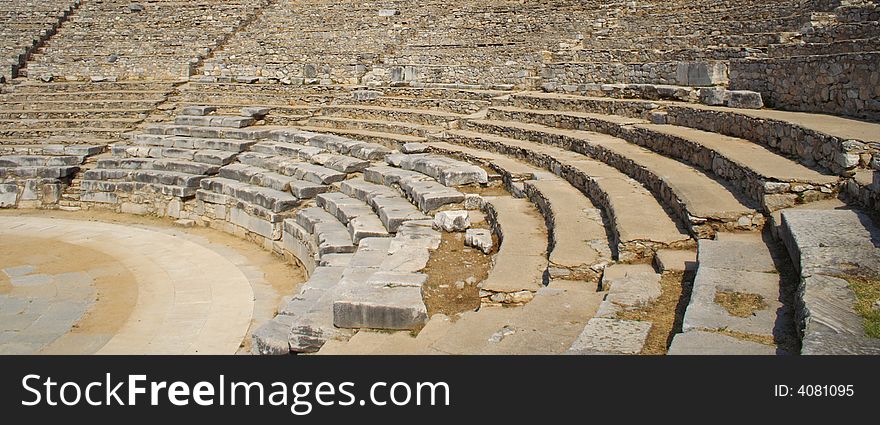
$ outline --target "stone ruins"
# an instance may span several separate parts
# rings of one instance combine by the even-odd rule
[[[0,237],[53,237],[77,245],[93,231],[102,238],[150,239],[168,250],[139,265],[123,262],[137,277],[153,266],[171,287],[139,294],[177,293],[155,326],[127,327],[94,342],[93,352],[236,353],[240,345],[255,354],[880,354],[880,226],[880,8],[869,0],[634,0],[364,1],[295,0],[0,0]],[[91,281],[41,273],[34,264],[5,259],[0,252],[0,353],[42,353],[96,306]],[[302,270],[304,277],[259,315],[254,303],[267,303],[247,260],[183,237],[202,228],[233,235]],[[40,210],[67,217],[150,216],[178,226],[179,248],[163,231],[115,230],[95,221],[54,225]],[[198,300],[211,309],[192,309],[177,298],[197,287],[213,295]],[[135,330],[154,339],[126,345]],[[144,245],[120,242],[119,250],[137,253]],[[40,300],[40,312],[27,310],[22,299]],[[167,333],[197,321],[200,331]],[[137,305],[129,317],[154,317]],[[76,304],[56,294],[68,286]],[[34,287],[55,287],[52,298]],[[167,307],[157,295],[152,312]]]

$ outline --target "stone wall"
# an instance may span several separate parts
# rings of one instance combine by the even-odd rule
[[[610,62],[580,63],[558,63],[545,65],[542,72],[542,76],[545,83],[553,83],[559,86],[593,83],[659,84],[689,86],[708,86],[723,85],[727,80],[727,65],[723,62],[667,62],[638,64]]]
[[[880,52],[820,56],[804,56],[755,60],[742,60],[732,61],[730,71],[730,88],[737,90],[748,90],[760,92],[767,106],[782,109],[842,115],[873,120],[880,120]]]

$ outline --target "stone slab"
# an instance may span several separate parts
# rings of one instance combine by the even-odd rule
[[[742,340],[729,336],[712,332],[694,331],[675,334],[667,355],[777,355],[777,348],[763,344]]]
[[[568,352],[570,354],[592,355],[599,354],[612,354],[619,355],[640,353],[650,330],[652,326],[650,322],[646,322],[599,318],[592,318],[587,324],[582,332],[572,344]]]

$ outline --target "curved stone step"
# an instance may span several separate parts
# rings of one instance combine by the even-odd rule
[[[180,125],[208,127],[244,128],[253,125],[256,121],[253,117],[235,116],[209,115],[179,115],[175,117],[174,123]]]
[[[229,115],[241,112],[241,109],[245,107],[253,107],[268,108],[270,111],[266,118],[276,117],[279,116],[307,118],[321,109],[319,107],[306,105],[271,104],[263,103],[235,103],[213,102],[191,102],[187,101],[178,104],[176,110],[181,111],[189,107],[200,106],[215,108],[215,112],[222,115]]]
[[[482,134],[479,139],[452,138],[453,142],[476,149],[499,153],[543,167],[563,178],[603,208],[611,223],[612,245],[618,260],[627,261],[640,257],[651,257],[656,248],[686,246],[691,244],[690,238],[682,232],[650,192],[639,183],[612,167],[574,152],[539,143]]]
[[[20,101],[11,101],[5,102],[0,106],[0,110],[22,110],[31,111],[54,110],[94,110],[99,112],[108,109],[112,110],[117,109],[141,109],[149,111],[157,104],[163,101],[163,99],[147,99],[125,100],[112,99],[108,100],[42,100]]]
[[[687,224],[693,233],[701,237],[710,237],[717,229],[747,229],[760,228],[764,221],[763,216],[746,205],[750,201],[737,199],[736,191],[688,165],[617,138],[597,133],[574,130],[560,129],[533,124],[489,120],[468,122],[467,128],[496,135],[503,134],[516,139],[536,141],[580,153],[607,164],[647,186],[665,206],[676,213],[679,222]],[[453,137],[478,138],[487,136],[463,130],[455,130],[446,133]]]
[[[292,129],[286,129],[276,130],[270,133],[270,139],[280,142],[298,143],[323,149],[336,154],[346,155],[365,160],[376,160],[384,158],[391,150],[379,144],[350,139],[330,134],[324,134]]]
[[[309,119],[306,123],[310,126],[325,128],[330,128],[342,130],[363,130],[381,133],[389,133],[419,137],[424,137],[429,134],[440,132],[444,128],[438,126],[418,124],[408,122],[359,119],[342,117],[326,116],[317,116]]]
[[[252,141],[229,139],[216,139],[192,137],[169,136],[152,134],[136,134],[133,138],[133,143],[137,145],[187,149],[206,150],[215,150],[232,152],[237,153],[246,151],[256,143]]]
[[[0,167],[0,179],[13,178],[37,178],[58,179],[73,175],[79,170],[79,166],[28,166],[24,167],[16,166],[14,167]]]
[[[251,152],[261,153],[269,155],[279,155],[301,160],[310,161],[315,156],[326,152],[324,149],[292,143],[267,141],[262,141],[250,147]]]
[[[332,254],[343,254],[355,252],[356,248],[345,226],[332,215],[320,208],[316,207],[303,209],[298,211],[293,220],[304,229],[315,237],[319,250],[319,255]]]
[[[324,115],[373,120],[385,120],[395,122],[404,121],[419,124],[448,127],[449,123],[462,119],[464,115],[447,112],[418,109],[406,109],[390,108],[381,106],[359,105],[334,105],[322,107],[322,114]]]
[[[150,124],[143,128],[144,133],[156,135],[183,136],[196,138],[223,139],[254,140],[267,138],[273,130],[273,127],[263,126],[248,127],[242,128],[220,127],[206,127],[172,124]]]
[[[547,252],[548,237],[544,221],[533,205],[529,201],[510,197],[485,197],[485,208],[496,233],[501,241],[499,250],[494,258],[493,265],[487,278],[478,285],[481,290],[481,297],[485,303],[518,304],[530,301],[534,294],[545,285],[545,275],[548,267]]]
[[[305,131],[320,133],[327,133],[350,138],[366,142],[380,144],[386,146],[393,146],[398,147],[408,143],[417,143],[426,140],[421,137],[365,130],[347,129],[343,129],[328,127],[302,126],[297,127]]]
[[[86,180],[123,181],[161,185],[188,187],[195,188],[199,187],[199,182],[208,176],[190,174],[178,172],[147,169],[92,169],[84,172],[82,178]]]
[[[358,102],[362,104],[392,108],[437,110],[459,114],[471,114],[477,112],[491,104],[489,100],[463,99],[437,97],[433,98],[429,97],[411,97],[392,95],[390,96],[383,96],[373,99],[362,100]]]
[[[288,192],[282,192],[271,188],[251,185],[227,178],[217,177],[203,179],[200,185],[201,189],[228,196],[250,204],[259,206],[275,213],[279,213],[291,210],[299,205],[299,199]]]
[[[243,164],[231,164],[224,167],[219,170],[219,177],[230,179],[257,186],[265,187],[282,192],[287,192],[292,193],[297,199],[310,199],[329,190],[329,186],[313,183],[270,171],[262,168]]]
[[[880,231],[867,213],[850,210],[792,210],[781,212],[780,238],[785,244],[800,276],[800,287],[797,293],[797,324],[803,344],[801,354],[812,355],[835,354],[880,354],[880,339],[867,337],[863,318],[856,312],[855,305],[857,298],[848,279],[855,274],[875,284],[880,276],[880,251],[877,247],[880,239]]]
[[[518,160],[499,154],[444,142],[427,142],[431,148],[448,155],[452,155],[483,163],[503,174],[506,180],[515,181],[523,181],[523,193],[540,209],[550,233],[549,256],[551,278],[598,280],[600,270],[613,259],[602,212],[589,198],[562,178]]]
[[[492,107],[488,116],[493,120],[529,122],[564,128],[578,128],[601,132],[621,138],[659,153],[690,163],[730,183],[749,199],[760,204],[769,212],[800,203],[831,196],[839,182],[838,176],[825,175],[770,151],[764,147],[746,140],[690,128],[663,124],[652,124],[640,119],[598,114],[525,109],[510,107]]]
[[[44,128],[31,128],[23,129],[19,128],[11,129],[0,129],[0,137],[21,140],[28,140],[52,138],[79,138],[80,140],[89,139],[104,139],[109,142],[121,139],[123,135],[131,129],[131,127],[121,128],[55,127],[46,127]]]
[[[523,92],[510,95],[510,105],[522,108],[599,113],[641,118],[650,112],[664,111],[666,123],[697,129],[752,141],[799,160],[809,166],[817,164],[841,175],[850,175],[852,169],[859,164],[859,155],[866,151],[866,146],[880,141],[880,124],[821,114],[763,109],[743,109],[675,102],[656,101],[652,102],[604,98],[597,98],[553,93]]]
[[[371,167],[364,170],[363,178],[368,182],[399,188],[410,201],[417,205],[422,212],[427,213],[446,205],[465,202],[465,195],[457,190],[443,185],[429,176],[421,173],[388,166],[381,165]]]
[[[357,178],[344,181],[339,188],[341,192],[364,202],[372,207],[389,233],[396,233],[399,227],[406,221],[431,219],[422,213],[412,204],[403,197],[396,191],[383,185],[374,184]]]
[[[329,184],[342,182],[348,175],[322,166],[309,163],[301,162],[283,157],[274,156],[263,154],[248,152],[239,155],[238,159],[242,164],[251,165],[266,169],[298,179],[307,181],[318,184]]]
[[[481,168],[464,162],[441,156],[428,154],[392,154],[385,159],[389,164],[406,170],[418,172],[429,176],[446,186],[456,186],[472,184],[488,184],[488,174]]]
[[[318,205],[334,216],[347,227],[352,240],[355,244],[359,244],[362,239],[378,237],[387,237],[391,236],[380,218],[367,203],[340,192],[329,192],[316,196]]]
[[[180,198],[190,198],[196,196],[199,187],[181,186],[158,183],[150,183],[130,181],[119,181],[91,180],[85,179],[80,182],[81,188],[80,200],[84,202],[106,203],[115,204],[120,202],[115,192],[128,193],[156,193],[168,196]]]
[[[89,91],[63,92],[17,92],[0,95],[0,99],[7,101],[57,101],[68,100],[72,101],[95,100],[125,100],[140,101],[144,99],[162,99],[168,92],[164,90],[153,91],[149,90],[91,90]]]
[[[219,166],[204,163],[181,160],[142,158],[108,158],[104,159],[98,159],[96,167],[99,169],[118,169],[167,171],[197,175],[204,175],[217,174],[220,168]]]
[[[114,157],[125,158],[154,158],[159,159],[164,158],[190,161],[217,166],[227,165],[236,159],[238,153],[222,150],[195,150],[186,148],[127,145],[118,144],[111,146],[111,151]]]
[[[314,163],[333,170],[348,174],[352,173],[363,172],[363,170],[370,166],[370,162],[349,156],[327,153],[321,153],[323,154],[314,155],[310,160]]]
[[[0,157],[0,167],[28,167],[51,166],[74,166],[82,164],[85,158],[81,156],[64,155],[60,156],[34,155],[5,155]]]
[[[25,131],[26,130],[36,130],[50,128],[71,128],[82,127],[96,129],[123,129],[130,128],[141,122],[141,118],[96,118],[92,116],[86,119],[78,118],[64,118],[42,119],[29,120],[15,119],[0,119],[0,129]]]
[[[43,155],[62,156],[72,156],[85,157],[95,155],[101,153],[106,149],[106,145],[81,145],[41,144],[4,144],[0,143],[0,155],[34,155],[39,156]]]
[[[21,109],[19,110],[4,108],[0,109],[0,120],[59,120],[86,119],[98,116],[106,118],[130,118],[148,114],[152,110],[147,108],[139,109],[91,109],[87,108],[81,109]]]
[[[311,274],[318,267],[331,265],[336,266],[347,266],[357,248],[353,243],[346,227],[339,222],[335,217],[318,207],[310,207],[298,211],[293,219],[285,219],[282,228],[282,245],[299,260]]]

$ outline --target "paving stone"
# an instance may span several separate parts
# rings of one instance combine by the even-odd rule
[[[615,318],[618,312],[647,306],[661,295],[660,275],[656,273],[650,265],[644,264],[629,265],[625,264],[615,264],[605,268],[601,282],[602,288],[608,292],[595,317]]]
[[[784,322],[786,311],[779,299],[779,290],[780,278],[778,274],[724,269],[716,269],[700,266],[694,281],[691,298],[684,317],[683,324],[684,331],[707,329],[724,329],[757,335],[772,336],[781,331],[777,327]],[[760,296],[766,307],[755,311],[749,317],[738,317],[731,314],[723,307],[715,302],[716,295],[722,291]],[[778,317],[782,314],[783,320]]]
[[[681,272],[691,272],[697,269],[697,257],[696,252],[692,251],[678,250],[658,250],[654,258],[654,262],[655,266],[661,273],[670,271]]]
[[[718,333],[701,331],[688,331],[674,336],[668,352],[669,355],[776,355],[778,350],[774,347],[754,342],[746,341]]]
[[[651,327],[651,322],[645,322],[599,318],[594,318],[589,320],[583,331],[572,344],[567,353],[572,354],[586,355],[607,354],[613,354],[617,355],[628,354],[637,354],[641,352]]]
[[[768,247],[757,235],[753,241],[728,240],[724,241],[712,240],[699,240],[698,261],[700,267],[709,267],[717,269],[724,269],[772,273],[776,273],[776,266]]]
[[[28,265],[21,265],[23,266],[8,267],[1,270],[7,275],[7,276],[11,278],[16,277],[21,277],[32,273],[36,270],[34,266]]]

